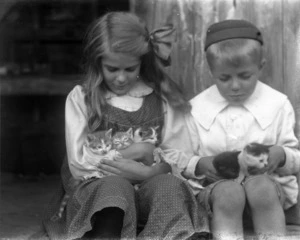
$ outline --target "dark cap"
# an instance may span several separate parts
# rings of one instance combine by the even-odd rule
[[[208,28],[206,36],[205,45],[205,52],[209,46],[215,43],[229,39],[238,38],[244,38],[257,40],[259,42],[263,45],[263,41],[262,36],[260,31],[256,26],[249,22],[244,20],[240,20],[233,19],[229,20],[226,20],[213,24]]]

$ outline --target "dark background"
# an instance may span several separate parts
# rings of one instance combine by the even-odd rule
[[[2,11],[0,18],[0,86],[1,142],[1,172],[10,172],[22,175],[36,176],[37,175],[58,173],[65,153],[64,118],[64,106],[67,93],[82,80],[82,40],[90,23],[95,19],[108,11],[129,10],[129,0],[36,0],[4,1],[0,0],[0,7]]]

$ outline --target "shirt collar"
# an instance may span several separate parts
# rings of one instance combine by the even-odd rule
[[[137,98],[141,98],[150,94],[153,92],[153,89],[142,81],[140,80],[141,81],[137,81],[135,85],[126,93],[126,95]],[[107,91],[105,98],[108,99],[115,97],[119,97],[118,95],[110,91]]]
[[[256,85],[255,89],[253,93],[247,100],[243,105],[255,118],[259,124],[262,129],[264,129],[272,123],[278,113],[279,110],[282,106],[287,98],[287,96],[273,89],[262,82],[258,81]],[[215,84],[191,100],[192,108],[192,114],[195,118],[204,128],[208,130],[210,128],[218,114],[229,105],[228,101],[222,97],[217,88]]]

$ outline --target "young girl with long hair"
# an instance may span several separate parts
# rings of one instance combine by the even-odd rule
[[[184,98],[179,88],[167,75],[163,70],[164,66],[170,64],[170,56],[171,42],[174,30],[171,26],[167,26],[150,33],[143,22],[134,14],[123,12],[112,12],[106,14],[93,23],[87,34],[85,49],[86,77],[83,85],[77,85],[69,94],[66,101],[65,120],[67,157],[61,169],[62,183],[59,193],[53,199],[50,205],[49,211],[43,223],[49,237],[55,239],[98,238],[126,238],[173,239],[186,239],[196,232],[205,231],[207,226],[198,216],[199,212],[197,202],[191,190],[186,183],[170,174],[170,167],[165,161],[149,166],[141,164],[136,159],[153,158],[153,145],[148,143],[134,143],[124,150],[119,150],[123,158],[116,161],[100,160],[97,168],[108,175],[101,178],[97,177],[97,171],[84,156],[82,149],[88,134],[110,129],[114,132],[125,131],[131,128],[135,131],[141,127],[156,127],[159,142],[166,147],[171,147],[172,139],[188,133],[182,123],[185,115],[190,109],[190,105]],[[57,212],[62,199],[66,191],[70,196],[61,218],[54,220],[50,218]],[[68,183],[71,178],[81,183],[75,187]],[[133,183],[140,183],[138,191],[134,189]]]

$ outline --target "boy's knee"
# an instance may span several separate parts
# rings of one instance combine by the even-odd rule
[[[215,211],[221,211],[226,213],[227,212],[231,214],[234,212],[239,214],[239,213],[243,212],[245,205],[245,195],[243,187],[240,184],[233,181],[225,181],[220,183],[213,189],[211,197],[211,204],[214,212]]]
[[[274,184],[270,178],[264,175],[260,175],[249,179],[245,182],[245,190],[247,198],[248,201],[251,208],[253,208],[260,209],[258,208],[266,209],[271,207],[278,202],[279,202],[279,198],[275,184]],[[277,199],[278,201],[275,200]]]

